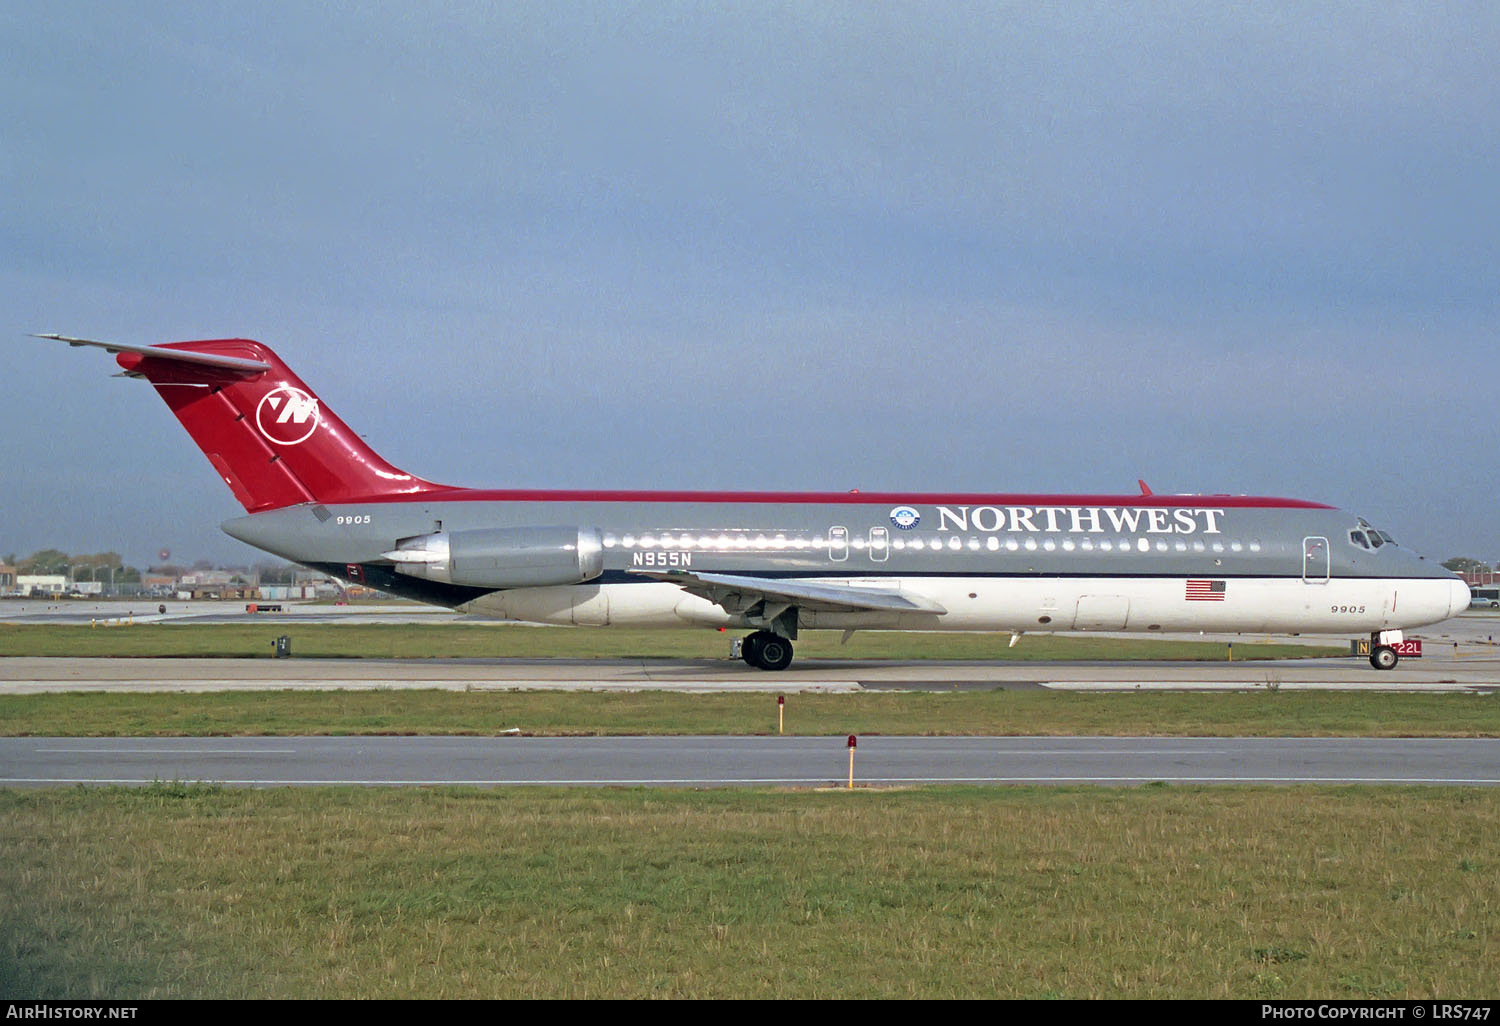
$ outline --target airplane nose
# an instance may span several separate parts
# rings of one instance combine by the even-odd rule
[[[1469,586],[1462,580],[1452,580],[1450,584],[1450,601],[1449,616],[1455,616],[1467,609],[1471,601],[1471,592]]]

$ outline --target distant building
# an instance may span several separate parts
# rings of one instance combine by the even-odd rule
[[[258,588],[258,598],[272,600],[313,599],[317,597],[317,590],[315,585],[263,585]]]
[[[232,571],[224,570],[206,570],[193,572],[182,575],[176,583],[180,589],[219,587],[229,585],[236,575]]]
[[[1460,575],[1471,587],[1480,586],[1492,586],[1500,583],[1500,573],[1494,570],[1460,571]]]
[[[51,595],[55,596],[64,594],[70,589],[67,575],[55,574],[57,575],[16,575],[16,587],[19,594],[26,597]]]
[[[0,596],[12,594],[17,591],[17,569],[7,564],[0,563]]]
[[[259,590],[257,586],[244,583],[184,583],[178,585],[175,596],[182,600],[211,600],[230,599],[237,600],[259,598]]]
[[[145,594],[158,597],[173,596],[176,590],[174,578],[168,575],[156,574],[143,574],[141,580],[141,587]]]

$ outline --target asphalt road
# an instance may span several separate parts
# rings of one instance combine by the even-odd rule
[[[725,786],[822,787],[847,785],[850,759],[844,738],[717,737],[529,738],[388,737],[362,738],[293,737],[289,738],[0,738],[0,786],[137,785],[161,781],[209,781],[238,786],[368,785],[372,786],[505,785],[718,787]],[[856,786],[892,786],[945,783],[1138,785],[1157,781],[1173,784],[1277,784],[1326,783],[1493,786],[1500,783],[1500,739],[931,738],[878,736],[860,739],[855,755]]]

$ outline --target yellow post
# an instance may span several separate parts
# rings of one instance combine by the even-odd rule
[[[849,766],[848,789],[853,789],[854,761],[854,755],[857,744],[857,739],[855,735],[849,735],[847,743],[849,754]]]

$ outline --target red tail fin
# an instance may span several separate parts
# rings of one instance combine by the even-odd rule
[[[119,351],[116,360],[127,373],[150,381],[248,512],[258,512],[304,502],[338,503],[432,490],[440,487],[391,466],[366,445],[294,375],[268,347],[251,340],[227,339],[183,342]],[[222,362],[208,363],[191,359],[187,354],[204,354]]]

